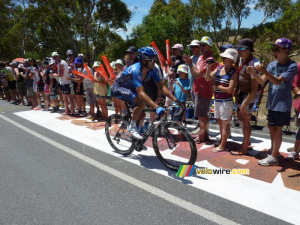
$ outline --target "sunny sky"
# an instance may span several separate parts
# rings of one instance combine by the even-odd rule
[[[131,29],[135,26],[141,23],[144,16],[148,14],[148,12],[152,5],[154,1],[155,0],[123,0],[127,5],[130,10],[134,12],[133,18],[132,18],[130,22],[127,26],[128,30],[126,33],[122,32],[119,32],[119,36],[120,35],[125,39],[126,39],[126,35],[128,35],[131,33]],[[251,27],[260,23],[263,19],[263,12],[255,11],[257,10],[252,10],[251,14],[248,18],[243,21],[242,26],[243,27]],[[189,1],[187,0],[182,0],[182,2],[186,3]]]

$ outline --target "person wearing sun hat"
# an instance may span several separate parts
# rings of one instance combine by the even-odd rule
[[[179,65],[177,72],[179,74],[179,78],[174,79],[172,82],[172,86],[171,91],[174,92],[174,96],[180,101],[182,102],[186,102],[187,100],[187,98],[190,92],[190,82],[188,78],[188,68],[186,64],[181,64],[183,65]],[[172,120],[182,122],[185,117],[186,110],[184,110],[178,115],[173,115],[173,116]],[[176,110],[179,110],[178,106],[177,108],[176,106],[174,114],[176,114]]]
[[[270,131],[271,141],[271,147],[266,158],[258,161],[258,164],[262,166],[268,166],[279,165],[279,152],[282,140],[282,127],[286,125],[290,126],[290,117],[292,105],[292,82],[297,72],[297,63],[293,61],[288,57],[292,49],[292,40],[283,37],[276,40],[275,43],[271,43],[272,53],[276,60],[272,62],[265,68],[265,62],[263,61],[262,65],[252,66],[248,69],[257,81],[262,85],[267,81],[269,81],[269,87],[267,100],[268,116],[268,126]],[[258,72],[264,75],[258,76],[257,72]]]
[[[254,110],[254,106],[258,99],[261,93],[261,88],[257,82],[252,75],[247,72],[247,67],[252,65],[253,62],[255,66],[260,65],[260,61],[253,56],[254,48],[254,44],[252,40],[248,38],[243,39],[239,40],[238,44],[235,47],[238,53],[238,57],[240,58],[238,65],[238,73],[239,71],[238,82],[235,91],[235,99],[237,107],[237,116],[242,125],[243,137],[243,143],[236,149],[237,151],[236,153],[240,155],[244,154],[248,154],[249,144],[250,146],[251,126],[250,121],[252,114]]]
[[[229,135],[231,118],[232,118],[232,112],[234,108],[233,96],[233,92],[237,82],[238,74],[236,67],[232,65],[236,62],[238,56],[238,52],[233,48],[229,48],[219,55],[222,57],[223,64],[219,65],[215,70],[211,72],[211,68],[212,64],[209,63],[207,66],[206,76],[205,77],[206,81],[215,80],[215,88],[214,92],[215,100],[215,108],[214,116],[217,120],[219,124],[221,137],[219,145],[211,150],[214,152],[220,152],[226,150],[226,143]]]
[[[205,76],[207,68],[207,61],[213,61],[212,70],[214,70],[218,65],[218,64],[213,57],[212,47],[213,43],[211,38],[207,36],[203,36],[200,41],[200,50],[202,54],[197,61],[196,65],[193,64],[193,60],[190,56],[184,55],[183,58],[187,65],[188,65],[191,72],[194,78],[192,89],[193,93],[195,93],[195,109],[194,116],[198,117],[200,130],[199,131],[199,137],[196,138],[195,141],[200,142],[209,142],[209,133],[208,135],[209,123],[208,112],[210,104],[213,94],[213,80],[207,81],[205,80]]]

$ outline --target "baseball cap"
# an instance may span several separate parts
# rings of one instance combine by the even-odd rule
[[[254,52],[254,47],[253,49],[254,44],[252,40],[248,38],[244,38],[246,39],[241,39],[235,47],[238,48],[242,47],[243,48],[247,48],[252,52]]]
[[[124,65],[121,59],[117,59],[115,63],[116,64],[120,64],[124,66]]]
[[[180,65],[179,66],[177,71],[178,73],[181,72],[188,73],[188,70],[187,65],[183,64],[182,64]]]
[[[234,46],[230,44],[228,44],[220,46],[219,50],[220,48],[220,51],[225,51],[225,50],[230,48],[234,48]]]
[[[188,46],[190,47],[193,46],[199,46],[200,45],[200,41],[198,40],[194,40],[192,41],[191,42]]]
[[[220,54],[221,57],[232,59],[235,63],[236,62],[238,55],[238,54],[237,50],[236,50],[232,48],[229,48],[225,50],[225,52]]]
[[[206,44],[210,46],[213,46],[212,39],[210,37],[206,36],[202,37],[202,39],[200,41],[200,43],[202,43]]]
[[[100,62],[99,61],[95,61],[93,65],[93,67],[99,67],[100,66]]]
[[[59,52],[52,52],[51,55],[52,57],[57,56],[61,56],[57,53]]]
[[[273,46],[275,45],[281,47],[285,49],[288,49],[290,52],[292,49],[292,41],[290,39],[283,37],[278,39],[274,42],[276,43],[268,43]]]
[[[82,57],[78,57],[76,58],[75,59],[74,64],[84,64]]]
[[[138,50],[135,46],[131,46],[125,51],[128,52],[137,52]]]
[[[178,43],[176,44],[171,48],[174,49],[178,49],[182,51],[183,51],[183,45]]]

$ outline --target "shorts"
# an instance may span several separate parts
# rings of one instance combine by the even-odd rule
[[[233,99],[229,101],[215,101],[214,108],[214,118],[224,120],[230,120],[232,118],[232,114],[234,107]]]
[[[112,88],[112,96],[119,99],[133,103],[136,96],[137,96],[137,92],[136,89],[130,89],[123,87],[119,87],[119,84],[116,82],[115,82]]]
[[[18,92],[20,93],[18,94],[25,96],[27,93],[27,91],[25,83],[22,81],[23,82],[18,82],[16,83]]]
[[[57,89],[57,85],[56,87],[52,87],[50,93],[50,99],[58,98],[57,97],[58,91]]]
[[[211,98],[204,98],[200,95],[196,95],[195,93],[195,109],[194,116],[197,117],[207,117],[211,101]]]
[[[8,86],[9,90],[16,90],[17,88],[16,84],[16,80],[12,80],[14,81],[8,81]]]
[[[86,102],[89,104],[94,104],[96,103],[96,99],[93,92],[93,89],[86,89]]]
[[[268,115],[267,119],[269,122],[270,126],[278,126],[280,127],[285,126],[289,126],[290,124],[290,118],[291,112],[280,112],[276,111],[268,110]]]
[[[83,83],[77,84],[79,83],[74,82],[73,85],[74,94],[77,95],[84,95]]]
[[[50,92],[49,85],[47,84],[44,85],[44,90],[45,94],[50,94]]]
[[[70,85],[68,84],[63,84],[65,85],[60,85],[62,94],[66,95],[71,93]]]
[[[34,92],[33,87],[27,87],[27,97],[34,97],[35,96]]]
[[[254,111],[255,107],[260,95],[260,90],[251,100],[247,108],[247,113],[252,113]],[[239,95],[239,101],[237,103],[237,108],[239,109],[241,106],[243,102],[246,98],[248,95],[248,93],[239,92],[238,97]]]
[[[106,98],[106,96],[103,96],[95,94],[94,95],[97,99],[100,98]]]

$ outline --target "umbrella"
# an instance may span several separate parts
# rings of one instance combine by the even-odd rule
[[[22,58],[16,58],[12,61],[17,62],[22,62],[26,59]]]

